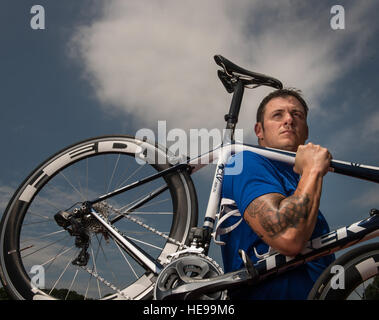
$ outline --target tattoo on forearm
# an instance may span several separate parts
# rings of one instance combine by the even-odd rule
[[[296,228],[302,219],[306,219],[308,217],[310,201],[308,194],[297,196],[294,195],[287,198],[279,194],[277,195],[270,195],[270,201],[264,200],[257,198],[250,204],[248,212],[249,215],[254,218],[258,218],[259,222],[263,228],[272,239],[284,232],[287,228],[292,227]]]

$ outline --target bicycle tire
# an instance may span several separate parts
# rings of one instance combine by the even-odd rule
[[[332,263],[321,275],[314,285],[308,296],[308,300],[339,300],[362,299],[379,299],[379,287],[375,287],[375,294],[368,295],[367,287],[370,286],[373,290],[373,279],[375,282],[379,274],[379,243],[372,243],[355,248],[347,252]],[[368,286],[360,289],[360,285]],[[372,282],[370,285],[366,282]]]
[[[79,251],[73,244],[74,238],[65,230],[58,227],[52,216],[59,210],[67,210],[67,203],[72,204],[83,201],[84,196],[94,195],[99,196],[117,188],[111,186],[116,178],[125,183],[125,172],[131,171],[128,182],[139,179],[145,175],[152,174],[170,167],[166,150],[159,146],[139,140],[132,136],[104,136],[88,139],[65,148],[45,161],[28,176],[13,195],[3,215],[0,226],[0,277],[4,287],[13,300],[49,298],[47,291],[55,299],[64,292],[67,299],[83,298],[100,299],[110,299],[126,297],[133,299],[142,299],[151,298],[155,279],[155,275],[121,253],[120,247],[113,241],[108,240],[104,231],[95,222],[86,230],[91,235],[88,266],[92,266],[92,271],[108,281],[103,283],[87,272],[69,263],[77,253],[68,255],[69,251]],[[143,197],[150,193],[145,188],[154,188],[159,184],[167,184],[168,189],[154,199],[147,211],[148,204],[144,204],[134,216],[140,215],[144,224],[149,217],[154,228],[158,230],[167,221],[169,230],[163,230],[174,242],[157,236],[125,219],[116,222],[118,229],[128,236],[139,236],[138,243],[146,247],[147,252],[154,250],[159,251],[150,254],[163,263],[167,255],[175,252],[181,248],[178,243],[185,244],[191,228],[197,225],[197,198],[192,179],[186,170],[179,170],[141,187]],[[106,199],[115,202],[118,206],[135,202],[142,197],[131,189],[129,198],[124,194],[119,194],[117,199]],[[32,282],[34,273],[30,271],[35,265],[43,266],[43,290],[36,289],[36,281]],[[96,181],[102,179],[100,172],[109,168],[109,163],[114,165],[104,175],[104,183],[108,190],[102,190]],[[85,293],[83,283],[78,285],[73,282],[82,281],[80,277],[89,278]],[[66,270],[70,270],[74,275],[70,283],[67,279]],[[100,267],[113,279],[108,279],[100,273]],[[65,287],[59,289],[59,281],[65,282]],[[125,267],[121,267],[115,260],[124,262]],[[156,164],[158,156],[165,161]],[[64,272],[59,270],[64,264],[66,268]],[[145,160],[137,163],[136,158]],[[83,190],[86,181],[86,195]],[[120,287],[114,281],[121,281]],[[62,277],[57,280],[57,273]],[[120,296],[120,289],[125,295]],[[127,167],[124,172],[121,166]],[[156,246],[153,241],[160,242]],[[118,250],[120,256],[116,257]],[[158,210],[169,210],[164,212]]]

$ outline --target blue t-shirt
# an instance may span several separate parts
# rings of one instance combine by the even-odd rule
[[[297,187],[300,176],[293,171],[293,167],[282,162],[270,160],[264,157],[249,151],[244,151],[233,156],[226,165],[222,193],[222,198],[234,200],[236,206],[242,215],[250,203],[257,197],[270,193],[279,193],[287,197],[293,194]],[[290,299],[306,299],[314,283],[323,271],[334,259],[334,255],[328,255],[295,268],[276,277],[265,281],[261,284],[243,289],[230,291],[231,298],[240,299],[262,299],[267,300]],[[270,249],[243,219],[239,225],[229,233],[220,236],[220,240],[227,243],[221,247],[225,273],[240,269],[244,266],[238,253],[238,249],[243,249],[254,263],[259,260],[254,253],[254,247],[259,256],[266,253]],[[312,238],[329,232],[329,228],[323,214],[319,211]],[[235,216],[231,216],[220,226],[225,227],[232,226],[242,218]],[[233,168],[237,167],[242,164],[242,171],[238,174],[234,174]]]

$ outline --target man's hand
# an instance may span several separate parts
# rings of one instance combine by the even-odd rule
[[[326,175],[330,166],[330,162],[332,157],[328,150],[324,148],[319,145],[315,145],[311,143],[306,144],[308,145],[300,145],[298,148],[295,160],[294,172],[298,173],[298,174],[302,175],[304,171],[318,173],[322,176]]]

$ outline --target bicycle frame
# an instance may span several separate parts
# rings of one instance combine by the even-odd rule
[[[273,274],[280,273],[288,269],[363,241],[379,236],[379,214],[376,210],[369,218],[357,222],[345,227],[340,228],[309,241],[302,253],[295,257],[288,257],[278,253],[273,253],[260,260],[252,267],[247,263],[245,268],[210,279],[198,280],[180,286],[170,291],[170,297],[188,297],[199,293],[212,292],[228,289],[242,284],[259,282]],[[245,86],[252,81],[237,77],[230,83],[226,83],[227,87],[233,85],[234,93],[229,112],[224,118],[227,122],[225,134],[221,145],[213,150],[197,157],[183,161],[151,176],[113,191],[88,202],[89,206],[158,178],[176,171],[187,170],[193,173],[210,163],[217,163],[213,179],[207,207],[202,228],[209,235],[213,232],[214,226],[219,209],[225,165],[232,154],[246,150],[254,152],[273,160],[284,162],[293,165],[295,161],[296,153],[253,145],[246,145],[234,141],[234,132]],[[140,264],[157,275],[162,269],[162,265],[151,257],[126,236],[120,234],[118,230],[92,209],[92,213],[107,229],[113,238],[119,243],[121,247],[135,258]],[[336,160],[332,160],[330,168],[333,172],[379,183],[379,167],[370,166]],[[163,186],[129,208],[125,211],[126,215],[167,189]],[[206,254],[212,237],[207,237],[205,243],[194,245],[184,251],[188,253],[202,253]],[[281,87],[281,82],[273,84],[265,84],[276,88]],[[119,215],[111,221],[113,222],[121,219],[123,215]],[[183,251],[177,251],[171,257],[179,256]]]
[[[190,169],[192,174],[211,162],[217,163],[203,224],[203,228],[212,233],[220,205],[222,185],[224,176],[224,169],[229,157],[238,152],[245,151],[255,152],[268,158],[294,165],[295,153],[281,150],[265,148],[258,146],[230,142],[230,132],[226,131],[224,138],[224,143],[213,150],[197,157],[184,161],[158,173],[104,195],[88,203],[93,204],[146,183],[175,171]],[[281,272],[289,267],[304,263],[322,255],[326,255],[357,243],[379,236],[379,215],[373,215],[372,217],[360,221],[310,240],[302,253],[297,257],[287,257],[277,253],[271,255],[261,260],[254,266],[262,279],[273,273]],[[162,269],[162,265],[148,254],[125,235],[121,237],[118,230],[110,224],[98,213],[92,209],[92,214],[97,218],[122,247],[126,251],[134,257],[137,261],[157,275]],[[379,168],[336,160],[332,160],[330,171],[372,181],[379,182]],[[164,185],[145,198],[136,203],[131,207],[125,210],[125,214],[134,210],[143,204],[152,199],[165,190]],[[245,270],[240,270],[245,276],[240,275],[240,281],[251,280]],[[113,222],[122,219],[123,214],[111,220]],[[202,285],[209,287],[210,283]],[[192,252],[197,251],[192,248]]]
[[[209,279],[197,280],[183,285],[170,291],[169,299],[182,298],[186,299],[207,293],[211,293],[243,285],[259,283],[273,275],[285,272],[287,270],[318,258],[379,236],[379,210],[373,209],[370,213],[370,217],[332,231],[315,238],[309,240],[301,253],[295,257],[285,256],[277,252],[267,254],[250,267],[245,262],[245,268]],[[270,159],[287,163],[293,165],[296,153],[236,143],[228,143],[224,146],[221,146],[210,152],[195,159],[189,160],[188,164],[196,171],[203,166],[198,160],[210,158],[217,162],[207,209],[202,227],[212,233],[215,223],[215,219],[219,209],[224,170],[226,162],[233,153],[244,151],[251,151],[262,155]],[[330,170],[342,174],[379,183],[379,168],[336,160],[332,160]]]

